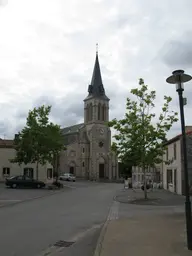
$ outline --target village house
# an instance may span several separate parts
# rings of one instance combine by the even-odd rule
[[[163,188],[177,194],[184,195],[185,188],[184,183],[184,175],[183,160],[182,139],[182,135],[180,134],[166,142],[165,146],[167,147],[167,148],[164,155],[163,156]],[[189,179],[190,187],[192,184],[192,126],[186,126],[187,148],[188,171],[189,175]]]
[[[145,174],[146,180],[147,182],[152,181],[154,183],[160,183],[162,180],[162,163],[158,164],[156,164],[155,167],[150,167],[145,170]],[[133,184],[135,183],[142,184],[144,181],[144,174],[141,167],[135,166],[132,169],[132,180]]]
[[[16,163],[11,163],[9,160],[14,159],[16,152],[14,148],[14,141],[12,140],[0,139],[0,181],[3,181],[8,177],[16,175],[24,175],[28,176],[32,178],[36,178],[36,163],[24,165],[26,164],[21,164],[20,166]],[[51,178],[52,169],[53,169],[51,165],[47,163],[45,166],[39,165],[39,180],[46,181]]]

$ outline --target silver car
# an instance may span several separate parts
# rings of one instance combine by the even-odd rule
[[[65,174],[61,174],[59,178],[61,180],[66,181],[70,181],[75,182],[76,181],[76,177],[72,174],[68,173],[63,173]]]

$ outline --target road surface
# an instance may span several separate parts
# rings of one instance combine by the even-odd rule
[[[7,256],[52,256],[63,255],[74,256],[79,255],[90,256],[94,250],[95,245],[101,228],[109,212],[110,208],[112,209],[110,214],[111,218],[116,218],[118,213],[118,206],[112,206],[113,202],[113,197],[117,191],[122,187],[122,184],[113,184],[89,182],[82,182],[68,183],[71,187],[63,192],[40,198],[0,208],[0,255]],[[67,247],[53,246],[60,240],[68,242],[74,242],[73,246]]]

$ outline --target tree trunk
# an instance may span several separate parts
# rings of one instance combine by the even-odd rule
[[[39,163],[40,162],[36,161],[36,177],[37,181],[39,177]]]
[[[144,176],[144,198],[147,199],[148,198],[147,194],[147,190],[146,177],[145,167],[142,168],[142,169]]]

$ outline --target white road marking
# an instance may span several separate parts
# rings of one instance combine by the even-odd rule
[[[4,199],[0,199],[0,203],[3,202],[19,202],[23,200],[18,200]]]

